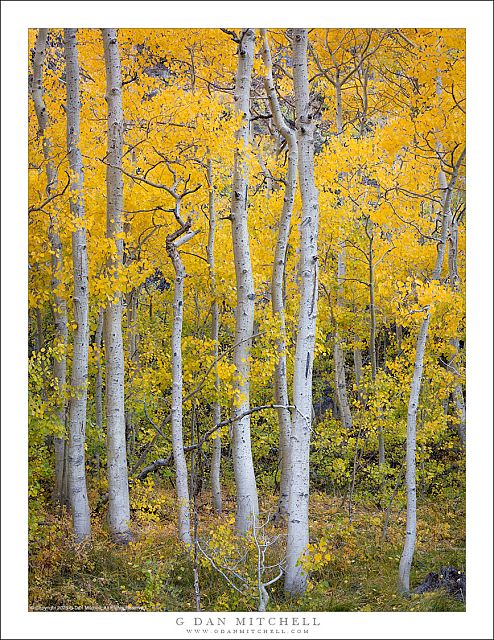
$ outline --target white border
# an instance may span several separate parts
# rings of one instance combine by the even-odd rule
[[[492,638],[492,595],[492,241],[492,2],[301,2],[2,2],[2,347],[2,489],[2,587],[2,638],[138,638],[189,637],[175,622],[176,614],[27,613],[26,459],[27,265],[27,197],[26,178],[27,132],[26,52],[28,27],[99,27],[103,24],[124,27],[198,27],[241,26],[255,16],[256,27],[333,26],[467,27],[468,69],[468,270],[467,293],[468,317],[468,500],[467,541],[468,613],[335,613],[317,614],[324,625],[308,637],[349,638]]]

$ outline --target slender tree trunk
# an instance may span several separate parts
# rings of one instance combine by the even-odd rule
[[[376,336],[376,325],[375,302],[374,270],[373,257],[373,251],[372,247],[373,241],[371,238],[370,242],[369,257],[369,300],[370,322],[370,342],[369,346],[371,366],[371,376],[373,384],[375,383],[377,372]]]
[[[124,382],[124,353],[122,333],[122,294],[116,290],[113,300],[107,306],[104,327],[105,357],[106,363],[106,413],[109,503],[109,526],[112,537],[116,542],[127,543],[132,537],[129,527],[130,513],[125,428]],[[123,137],[122,80],[116,29],[102,29],[106,74],[106,96],[108,107],[108,142],[106,179],[107,183],[107,237],[115,242],[117,252],[108,265],[111,274],[118,282],[118,274],[123,262],[122,218],[123,198],[123,178],[121,172]]]
[[[285,291],[284,283],[285,279],[286,258],[297,180],[297,139],[295,133],[286,122],[282,114],[273,79],[271,54],[266,30],[262,28],[263,44],[263,58],[266,70],[264,84],[275,126],[287,144],[288,152],[284,199],[278,229],[271,283],[271,295],[273,315],[280,320],[280,337],[277,342],[278,358],[274,373],[274,402],[280,406],[278,410],[280,465],[281,470],[280,481],[280,494],[278,506],[278,517],[287,517],[290,484],[289,463],[291,420],[290,412],[288,408],[289,400],[287,378],[286,352]]]
[[[367,233],[369,241],[369,300],[370,322],[370,342],[369,346],[371,365],[371,375],[373,390],[375,390],[376,379],[377,375],[378,363],[376,344],[376,321],[375,298],[375,280],[374,265],[373,232],[371,228]],[[380,423],[377,430],[378,438],[378,462],[380,468],[385,464],[385,449],[383,428]]]
[[[338,76],[335,83],[336,105],[336,119],[337,135],[340,136],[343,132],[343,125],[342,102],[342,86]],[[337,71],[337,76],[339,75]]]
[[[167,238],[166,246],[167,252],[173,264],[175,271],[173,310],[173,323],[171,340],[172,360],[172,398],[171,419],[173,455],[175,467],[177,502],[178,500],[178,524],[179,538],[183,543],[190,545],[192,541],[191,534],[189,489],[188,482],[188,473],[184,450],[182,416],[183,389],[182,372],[182,348],[181,344],[183,319],[183,292],[186,273],[175,242],[176,234]],[[188,237],[182,236],[182,240]]]
[[[100,467],[100,435],[103,429],[103,386],[102,373],[101,352],[103,337],[104,314],[104,310],[100,309],[98,316],[98,321],[95,336],[96,358],[95,400],[95,419],[98,436],[98,447],[96,457],[96,461],[98,477],[99,479]]]
[[[416,492],[416,424],[423,369],[423,363],[430,319],[430,315],[428,311],[422,322],[417,339],[415,363],[408,406],[407,421],[406,472],[405,476],[407,495],[406,535],[404,548],[399,565],[399,586],[402,593],[409,593],[409,579],[416,541],[416,525],[417,521],[416,512],[417,497]]]
[[[458,220],[453,220],[450,225],[448,249],[448,261],[450,286],[452,290],[456,291],[460,290],[461,282],[458,271]],[[465,400],[461,384],[454,385],[453,396],[458,416],[460,420],[458,430],[461,441],[465,446],[466,442],[466,411]],[[460,349],[460,344],[457,338],[451,342],[455,348],[455,353],[453,356],[453,361],[458,356]],[[455,367],[454,375],[459,375]]]
[[[454,389],[453,394],[455,402],[456,407],[460,422],[458,427],[459,435],[463,445],[467,444],[466,443],[466,406],[463,391],[461,385],[457,384]]]
[[[211,338],[214,344],[214,354],[215,364],[214,368],[215,400],[212,406],[212,413],[213,425],[219,424],[221,420],[221,409],[219,401],[220,383],[217,364],[219,353],[219,316],[216,287],[215,257],[214,253],[215,247],[216,214],[215,205],[215,197],[212,164],[212,160],[209,156],[207,166],[207,173],[209,189],[209,229],[207,249],[207,257],[210,271],[211,289],[213,299],[211,313]],[[213,445],[211,465],[211,485],[214,510],[218,513],[222,513],[221,476],[221,437],[217,434],[213,440]]]
[[[74,277],[74,329],[71,386],[72,395],[69,406],[69,483],[70,499],[75,536],[77,543],[91,536],[89,503],[87,494],[85,464],[85,444],[88,368],[89,333],[88,316],[89,297],[88,292],[88,267],[83,189],[84,183],[82,156],[79,146],[80,138],[80,108],[79,69],[77,47],[77,29],[64,29],[64,38],[66,64],[67,116],[67,143],[69,163],[72,176],[70,208],[72,216],[77,222],[77,230],[72,233],[72,250]]]
[[[365,135],[367,126],[368,102],[368,80],[369,70],[367,66],[361,73],[362,83],[362,111],[360,119],[359,128],[359,137],[361,138]]]
[[[139,288],[133,288],[129,293],[127,299],[127,332],[129,361],[135,365],[138,363],[138,348],[139,336],[137,326],[137,313],[139,294]]]
[[[448,263],[449,269],[450,287],[454,290],[459,290],[461,282],[458,271],[458,219],[451,221],[448,240]]]
[[[235,314],[235,347],[233,357],[235,372],[233,387],[234,400],[232,413],[234,418],[232,452],[237,498],[236,529],[241,533],[246,533],[253,524],[258,512],[258,500],[251,446],[250,415],[243,415],[250,407],[250,361],[251,341],[254,325],[254,307],[255,297],[247,220],[247,195],[248,183],[245,156],[249,138],[250,91],[255,39],[255,32],[251,29],[243,29],[240,38],[234,96],[236,113],[243,117],[236,135],[236,141],[240,148],[235,151],[231,210],[233,245],[237,293],[237,304]]]
[[[127,295],[126,311],[127,327],[127,341],[129,372],[129,385],[131,385],[138,365],[138,343],[137,320],[137,308],[139,292],[139,288],[133,288]],[[126,432],[127,454],[129,457],[133,454],[135,446],[135,436],[134,413],[133,408],[127,407],[126,412]]]
[[[65,352],[68,334],[67,311],[65,299],[61,296],[59,291],[62,266],[62,245],[59,233],[59,222],[56,208],[54,208],[50,220],[48,235],[51,251],[51,286],[53,302],[54,326],[54,342],[60,350],[54,359],[53,372],[58,392],[58,403],[57,416],[61,423],[65,424],[66,403],[64,398],[66,379],[66,356]],[[33,77],[31,91],[38,123],[38,131],[43,140],[43,151],[47,181],[47,197],[55,193],[58,185],[58,174],[53,160],[51,139],[46,134],[46,130],[49,125],[49,118],[43,98],[43,66],[46,55],[46,46],[48,33],[48,29],[39,29],[33,60]],[[60,503],[66,503],[69,497],[63,493],[63,482],[65,438],[61,437],[54,437],[55,457],[55,482],[53,494],[53,499]]]
[[[407,506],[406,533],[405,543],[400,562],[398,582],[400,592],[408,595],[410,586],[410,571],[414,553],[416,541],[416,432],[417,411],[420,395],[425,348],[430,320],[430,313],[428,308],[418,333],[414,370],[412,380],[408,407],[407,424],[406,474]],[[440,281],[444,260],[449,226],[451,218],[451,201],[457,180],[459,171],[465,155],[465,149],[461,154],[453,170],[449,183],[441,166],[439,174],[439,184],[443,192],[442,217],[441,237],[438,244],[436,261],[431,280]]]
[[[345,372],[345,359],[338,330],[336,327],[335,336],[334,349],[333,353],[334,357],[334,367],[336,398],[343,425],[347,429],[352,429],[352,416],[348,396]],[[337,295],[337,306],[340,306],[342,302],[342,283],[346,273],[346,268],[345,259],[346,259],[344,242],[339,242],[337,281],[338,290]],[[340,137],[343,132],[342,93],[342,87],[338,70],[336,72],[335,92],[336,96],[336,122],[337,136]]]
[[[309,457],[312,402],[312,379],[317,311],[318,278],[317,249],[318,223],[318,195],[314,178],[314,125],[310,109],[307,55],[308,37],[307,29],[293,29],[292,34],[294,92],[295,100],[295,117],[298,148],[298,170],[302,204],[302,217],[300,225],[300,247],[299,280],[300,302],[294,369],[293,409],[291,434],[290,487],[287,550],[287,563],[285,575],[285,590],[293,596],[305,592],[307,576],[299,561],[306,553],[309,540],[308,508],[309,504]]]
[[[333,356],[334,354],[334,368],[336,395],[337,402],[343,425],[347,429],[352,429],[352,418],[347,389],[345,371],[345,359],[338,330],[336,328]],[[345,249],[342,243],[340,245],[338,259],[337,284],[338,288],[337,299],[337,306],[341,305],[342,299],[342,283],[346,273],[345,260]]]
[[[353,351],[354,365],[355,381],[357,388],[357,394],[359,402],[363,405],[363,399],[361,390],[362,370],[363,365],[362,360],[362,350],[356,346]]]
[[[67,505],[71,506],[70,505],[70,499],[69,476],[69,441],[67,438],[64,442],[64,449],[63,460],[64,458],[63,469],[62,492],[64,496],[67,496]],[[68,430],[68,415],[66,415],[65,423],[67,432]]]
[[[96,425],[99,430],[102,430],[103,424],[103,386],[102,373],[101,352],[103,335],[104,315],[103,309],[100,309],[98,316],[98,322],[95,336],[96,358],[96,364],[97,368],[95,386],[95,409]]]

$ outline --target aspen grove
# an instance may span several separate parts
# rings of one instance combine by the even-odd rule
[[[359,28],[355,29],[30,29],[29,39],[29,608],[247,611],[286,610],[425,611],[465,609],[465,455],[467,435],[465,373],[465,112],[465,32],[460,29]],[[422,585],[432,571],[438,574],[439,591]],[[443,581],[455,572],[455,588]]]

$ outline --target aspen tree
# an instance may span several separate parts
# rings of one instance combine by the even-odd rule
[[[233,386],[234,395],[232,416],[234,419],[233,430],[232,452],[237,498],[236,528],[241,533],[246,533],[253,524],[253,519],[258,515],[258,500],[251,445],[250,415],[243,415],[250,409],[250,355],[254,321],[255,296],[249,240],[247,201],[248,179],[245,157],[249,140],[249,128],[251,76],[254,56],[255,32],[251,29],[245,29],[240,32],[234,96],[235,112],[241,115],[241,122],[236,134],[237,148],[235,152],[232,191],[231,216],[234,258],[237,294],[237,304],[235,314],[235,345],[233,359],[235,367],[235,376]]]
[[[59,396],[57,416],[60,422],[64,425],[66,408],[64,399],[64,391],[66,380],[66,356],[65,352],[68,334],[67,313],[66,301],[60,294],[59,290],[62,265],[62,244],[59,232],[59,221],[56,205],[51,213],[48,233],[48,237],[51,249],[51,292],[53,303],[55,342],[61,350],[54,360],[53,367],[53,373],[57,386]],[[52,142],[46,131],[50,123],[48,112],[43,97],[43,65],[45,64],[48,29],[39,29],[34,52],[31,93],[37,119],[39,135],[42,139],[46,175],[47,181],[46,194],[49,197],[55,194],[58,186],[58,173],[54,162],[52,150]],[[65,438],[55,436],[54,440],[55,458],[55,482],[53,494],[54,500],[61,503],[67,502],[68,498],[63,489]]]
[[[191,222],[189,218],[185,223],[177,213],[177,218],[181,226],[178,230],[168,236],[166,242],[166,250],[173,264],[175,272],[173,307],[173,323],[171,340],[172,362],[172,399],[171,418],[173,455],[175,467],[176,489],[178,504],[178,521],[179,539],[189,546],[192,541],[190,527],[190,505],[187,467],[184,450],[182,417],[183,409],[182,348],[182,333],[183,317],[185,268],[181,259],[178,248],[193,237],[197,232],[190,231]],[[178,212],[178,201],[176,210]]]
[[[98,477],[100,472],[100,439],[103,428],[103,383],[101,353],[103,338],[104,310],[100,309],[98,316],[97,328],[96,329],[94,344],[96,351],[96,366],[95,389],[94,395],[95,407],[95,420],[98,436],[97,452],[96,457]]]
[[[278,226],[278,233],[274,258],[271,285],[271,297],[273,314],[280,320],[281,334],[277,344],[278,358],[274,373],[274,402],[281,407],[277,409],[280,434],[279,439],[281,473],[280,478],[280,494],[278,506],[278,515],[283,518],[287,516],[290,483],[289,468],[289,456],[291,423],[287,378],[286,351],[286,332],[284,288],[286,257],[297,179],[297,141],[295,133],[283,117],[273,78],[271,53],[266,29],[262,29],[263,45],[263,59],[266,70],[264,84],[275,126],[279,133],[285,140],[288,148],[287,167],[283,205]]]
[[[214,372],[214,381],[216,398],[213,404],[212,411],[213,425],[219,424],[221,420],[221,410],[219,399],[220,383],[217,364],[219,353],[219,316],[216,287],[215,256],[215,241],[216,221],[215,198],[212,163],[211,155],[207,162],[207,177],[209,189],[208,201],[209,221],[209,228],[207,248],[207,256],[210,273],[211,289],[213,299],[211,310],[211,338],[214,343],[214,357],[215,361]],[[211,483],[213,506],[217,513],[221,513],[222,509],[221,482],[220,478],[221,466],[221,438],[217,433],[213,440],[213,447],[211,463]]]
[[[90,514],[86,483],[85,460],[85,444],[87,397],[89,336],[88,313],[89,302],[88,287],[88,265],[84,202],[84,179],[82,159],[80,148],[80,109],[79,70],[76,29],[64,29],[64,38],[66,65],[67,117],[67,146],[71,177],[71,192],[70,207],[75,229],[72,234],[72,252],[74,276],[74,320],[73,351],[71,381],[71,396],[69,404],[69,439],[68,462],[70,500],[75,537],[77,543],[91,536]]]
[[[314,47],[311,47],[311,53],[321,76],[325,77],[334,88],[336,136],[341,137],[344,130],[343,101],[343,92],[354,79],[360,75],[362,80],[362,104],[359,110],[359,137],[363,135],[368,114],[368,99],[367,86],[369,74],[365,63],[376,54],[392,31],[387,29],[354,29],[338,31],[337,41],[333,43],[330,34],[330,29],[325,29],[325,54],[329,56],[329,68],[323,65]],[[340,334],[336,327],[333,350],[336,399],[343,425],[349,430],[352,426],[352,417],[345,371],[345,357]],[[344,239],[340,239],[338,251],[337,294],[337,306],[342,305],[342,284],[346,270],[346,255]],[[384,461],[384,441],[381,427],[378,431],[380,462]],[[352,46],[348,47],[348,42],[352,42]]]
[[[376,264],[374,260],[374,234],[372,221],[367,217],[365,217],[365,225],[364,229],[369,243],[369,247],[367,256],[369,271],[369,305],[370,323],[369,352],[371,364],[371,379],[373,388],[375,388],[378,365],[377,361],[376,338],[376,315],[375,292],[375,270]],[[385,465],[385,450],[384,437],[382,425],[378,425],[378,456],[379,466]]]
[[[400,561],[398,580],[399,589],[401,593],[408,594],[410,587],[410,571],[413,559],[416,541],[417,527],[416,464],[416,431],[417,413],[420,396],[426,344],[431,316],[430,308],[423,309],[425,316],[421,324],[416,343],[416,352],[407,413],[406,468],[406,474],[405,478],[407,497],[406,534],[404,547]],[[443,193],[441,223],[441,236],[438,243],[436,262],[430,280],[440,282],[447,244],[449,226],[451,221],[451,202],[456,185],[460,168],[466,155],[464,149],[457,159],[448,183],[442,164],[439,173],[439,185]]]
[[[449,280],[450,288],[454,291],[459,291],[461,282],[458,273],[458,228],[459,220],[456,218],[451,220],[448,241],[448,258]],[[459,419],[458,433],[464,446],[466,443],[466,406],[465,399],[462,387],[460,383],[455,383],[453,391],[453,397]],[[458,338],[454,338],[451,343],[455,350],[453,355],[448,364],[448,369],[453,372],[456,377],[458,374],[457,366],[454,365],[460,353],[460,342]]]
[[[341,343],[341,339],[338,331],[336,328],[334,339],[334,345],[333,352],[336,399],[342,420],[343,426],[348,429],[352,429],[352,416],[348,396],[345,369],[345,358]],[[331,81],[335,90],[336,122],[336,132],[338,137],[342,136],[343,128],[342,88],[345,81],[342,77],[339,66],[335,64],[334,80]],[[338,288],[337,297],[337,304],[341,306],[342,288],[342,283],[346,273],[346,262],[345,246],[344,242],[339,242],[337,276],[337,284]]]
[[[352,416],[348,396],[345,372],[345,359],[338,330],[335,333],[333,354],[334,358],[334,369],[336,398],[339,410],[341,415],[343,426],[348,429],[352,429]],[[336,298],[338,306],[342,304],[342,285],[346,274],[345,253],[344,243],[339,243],[337,274],[337,284],[338,290]]]
[[[309,538],[308,508],[309,504],[309,457],[312,408],[312,383],[318,296],[318,268],[317,243],[319,219],[318,196],[314,176],[314,123],[310,108],[307,54],[308,38],[307,29],[294,29],[291,34],[293,63],[293,74],[295,105],[295,121],[298,146],[298,171],[302,205],[302,216],[300,224],[300,246],[299,281],[300,303],[294,369],[292,426],[291,431],[291,458],[287,553],[287,563],[285,577],[285,589],[291,596],[305,592],[307,576],[299,561],[306,554]]]
[[[139,288],[133,288],[126,296],[127,346],[128,360],[131,371],[128,377],[128,382],[131,386],[138,366],[138,342],[137,319],[137,311],[139,295]],[[136,434],[136,426],[134,422],[134,411],[132,407],[128,407],[125,414],[126,432],[127,455],[130,456],[134,453]]]
[[[125,427],[124,381],[124,351],[122,333],[122,293],[116,290],[112,301],[108,303],[105,314],[104,331],[106,373],[106,412],[109,506],[109,526],[112,536],[116,542],[127,543],[132,537],[129,527],[130,515]],[[123,261],[122,219],[123,197],[122,157],[123,135],[122,84],[120,61],[116,29],[102,29],[106,74],[106,97],[108,108],[108,139],[106,180],[107,188],[107,237],[115,243],[115,252],[108,266],[112,278],[118,288],[118,277]]]
[[[95,419],[98,430],[101,431],[103,427],[103,385],[101,359],[101,351],[103,336],[104,310],[99,310],[97,326],[95,336],[96,358],[96,367],[97,367],[95,383]]]
[[[335,332],[333,353],[334,359],[334,367],[336,398],[342,419],[343,426],[348,429],[352,429],[352,416],[348,396],[345,372],[345,359],[341,344],[341,339],[337,328]],[[341,306],[342,290],[342,286],[343,280],[346,274],[346,266],[345,262],[346,258],[344,242],[340,242],[339,247],[337,265],[337,284],[338,288],[337,297],[337,304]],[[336,96],[336,120],[337,136],[340,137],[343,132],[343,120],[341,90],[342,90],[342,83],[337,69],[335,75],[337,79],[334,84]]]

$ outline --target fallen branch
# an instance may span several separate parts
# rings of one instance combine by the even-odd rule
[[[281,408],[286,409],[291,409],[295,408],[291,405],[270,404],[254,407],[236,416],[220,422],[215,425],[203,435],[197,443],[184,447],[184,452],[186,453],[200,448],[215,432],[221,428],[229,425],[247,416],[260,411],[268,409],[277,409]],[[137,476],[137,480],[142,480],[152,473],[163,467],[166,467],[171,465],[173,461],[173,454],[171,454],[166,458],[157,459],[144,468]]]
[[[217,358],[215,358],[211,365],[207,369],[202,379],[192,391],[183,398],[182,403],[183,404],[198,394],[206,382],[209,375],[219,361],[231,352],[233,351],[236,345],[233,345],[227,349]],[[155,444],[158,438],[158,433],[154,437],[144,450],[137,461],[132,468],[129,475],[133,475],[141,465],[149,452]],[[166,424],[171,421],[171,413],[169,413],[162,422],[160,426],[162,430]],[[264,332],[260,332],[248,338],[247,340],[253,339],[259,336]]]

